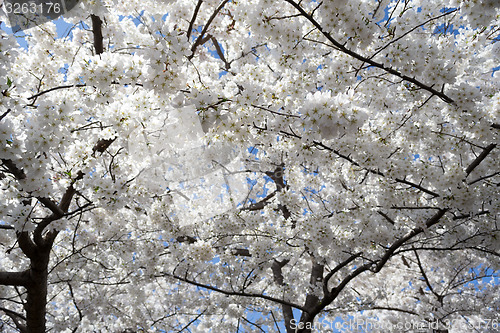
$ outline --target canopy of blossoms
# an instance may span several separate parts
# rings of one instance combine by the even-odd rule
[[[500,5],[494,0],[335,0],[331,1],[263,0],[162,0],[81,0],[56,23],[50,21],[12,34],[7,18],[1,20],[0,52],[0,330],[7,332],[189,332],[311,332],[351,321],[383,323],[385,332],[417,331],[400,325],[416,323],[454,332],[492,332],[500,310],[498,271],[500,262],[499,196],[500,172],[498,146],[500,97],[499,62]],[[356,331],[359,327],[343,325],[344,331]]]

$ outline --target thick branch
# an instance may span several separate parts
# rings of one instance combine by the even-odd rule
[[[47,298],[48,268],[50,249],[42,249],[38,248],[39,252],[36,253],[35,257],[30,260],[30,283],[26,286],[27,290],[27,295],[25,307],[27,320],[26,324],[28,332],[33,333],[46,333],[46,314]]]
[[[2,163],[13,176],[18,180],[22,180],[26,179],[26,176],[25,171],[17,167],[13,161],[9,159],[1,159]],[[58,215],[63,215],[63,213],[57,205],[57,204],[50,199],[49,198],[37,197],[38,200],[46,207],[51,210],[53,214]]]
[[[115,138],[107,139],[101,139],[97,141],[97,142],[92,149],[93,153],[92,154],[94,157],[96,152],[102,153],[101,154],[105,152],[109,147],[117,138],[118,137],[113,137]]]
[[[0,285],[11,286],[25,286],[30,282],[29,271],[17,272],[6,272],[0,271]]]
[[[175,239],[180,243],[182,243],[186,242],[190,244],[192,244],[196,242],[197,241],[196,238],[193,237],[188,235],[181,235],[183,236],[179,236]]]
[[[299,305],[280,299],[269,296],[264,295],[255,293],[251,293],[231,291],[224,290],[219,288],[208,285],[203,284],[189,279],[185,277],[182,277],[164,272],[163,276],[167,276],[187,283],[198,287],[210,290],[224,294],[230,296],[251,297],[264,299],[276,303],[289,306],[300,310],[305,311],[305,309]]]
[[[26,175],[22,169],[18,168],[12,160],[8,159],[1,159],[2,163],[6,168],[17,180],[21,180],[26,178]]]
[[[59,217],[65,214],[55,202],[48,198],[44,198],[38,197],[36,198],[46,207],[51,210],[54,215]]]
[[[302,314],[300,321],[303,323],[308,323],[309,313],[316,305],[320,303],[320,297],[316,294],[315,287],[322,284],[323,280],[324,265],[317,262],[316,258],[311,255],[312,265],[309,283],[312,289],[307,294],[304,306],[305,310]]]
[[[284,182],[283,175],[283,171],[284,165],[280,165],[273,171],[266,171],[265,174],[269,177],[275,182],[277,189],[278,192],[281,192],[286,186]]]
[[[383,257],[379,261],[372,271],[375,273],[379,272],[386,263],[391,257],[396,250],[409,240],[416,236],[424,231],[424,229],[420,227],[414,229],[405,236],[398,240],[388,249]],[[448,211],[445,209],[440,209],[436,214],[426,221],[426,229],[434,225],[439,222],[439,221],[444,215]]]
[[[466,172],[467,176],[481,163],[496,146],[496,144],[489,144],[474,161],[467,167]]]
[[[236,248],[231,250],[231,253],[236,256],[251,257],[251,254],[249,250],[248,249],[240,248]]]
[[[271,267],[273,274],[274,281],[279,285],[284,287],[284,278],[282,273],[282,269],[287,263],[288,265],[289,260],[285,260],[281,261],[274,260],[274,261]],[[282,304],[282,307],[284,320],[285,322],[285,326],[287,333],[294,333],[294,329],[292,327],[292,319],[294,319],[293,314],[293,310],[291,306]]]
[[[331,278],[339,271],[343,268],[362,255],[362,252],[360,252],[350,256],[350,257],[339,264],[325,276],[323,283],[324,285],[323,290],[325,295],[329,294],[328,287],[328,283]]]
[[[34,258],[35,254],[36,256],[37,249],[35,244],[30,237],[28,232],[24,231],[17,234],[17,240],[19,244],[19,246],[25,255],[30,259]]]
[[[44,219],[39,223],[35,229],[34,234],[34,239],[36,244],[42,247],[46,248],[50,248],[58,233],[56,230],[52,230],[45,234],[45,236],[42,236],[44,229],[52,222],[61,218],[68,212],[71,202],[76,191],[73,186],[75,182],[83,177],[83,173],[79,171],[77,176],[66,190],[64,194],[58,207],[61,213],[60,215],[52,215]]]
[[[42,248],[46,248],[46,247],[51,245],[53,239],[52,238],[54,235],[51,233],[47,233],[44,238],[42,235],[45,228],[55,221],[62,217],[64,215],[58,216],[52,215],[48,217],[43,219],[42,220],[38,225],[37,225],[33,234],[34,243],[35,243],[37,247]]]
[[[94,46],[96,54],[102,54],[104,51],[103,43],[102,26],[102,21],[99,16],[93,15],[92,13],[91,18],[92,24],[92,28],[94,39]]]
[[[36,244],[40,246],[45,246],[52,242],[56,234],[52,233],[47,234],[45,241],[42,237],[42,234],[45,228],[52,222],[61,218],[68,210],[72,199],[76,191],[73,187],[73,184],[78,180],[83,179],[83,173],[80,171],[70,185],[64,194],[59,205],[55,203],[52,199],[48,198],[37,197],[38,200],[53,213],[41,221],[37,226],[34,233],[34,239]],[[31,241],[28,234],[23,232],[18,237],[19,244],[24,253],[30,258],[32,258],[34,252],[35,246]],[[10,159],[2,159],[2,163],[13,176],[18,180],[22,180],[26,179],[26,173],[21,169]]]

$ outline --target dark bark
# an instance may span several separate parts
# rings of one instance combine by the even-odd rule
[[[188,28],[187,33],[187,39],[189,40],[192,33],[193,27],[197,16],[200,8],[203,1],[202,0],[198,0],[198,2],[193,13],[193,15]]]
[[[306,297],[306,305],[301,316],[300,325],[296,333],[311,333],[315,318],[329,305],[332,303],[350,282],[362,273],[370,271],[373,273],[379,273],[395,252],[407,242],[423,232],[423,228],[419,227],[410,231],[404,236],[396,241],[387,249],[382,257],[377,261],[365,263],[349,273],[338,285],[330,290],[328,288],[328,281],[334,275],[329,273],[323,281],[324,298],[320,299],[315,299],[309,298],[309,304]],[[425,222],[427,229],[438,223],[448,210],[441,209]],[[319,276],[320,268],[314,266],[316,264],[313,262],[313,269],[311,275],[311,281],[315,275],[314,271],[316,270],[316,276]],[[355,260],[359,255],[354,255],[345,262],[346,264]],[[323,272],[321,269],[321,277]]]
[[[46,315],[47,291],[48,271],[48,267],[50,248],[49,249],[45,249],[37,253],[31,261],[30,274],[30,282],[27,286],[27,300],[25,305],[26,317],[26,326],[29,333],[45,333],[46,325]]]
[[[95,156],[96,151],[97,152],[101,153],[101,154],[105,152],[108,147],[116,140],[116,137],[112,139],[100,139],[94,146],[92,150],[93,150],[92,156]]]
[[[66,190],[58,204],[50,198],[43,198],[37,197],[38,201],[50,210],[51,214],[43,219],[37,225],[35,229],[31,234],[26,231],[17,232],[17,243],[24,254],[30,261],[30,266],[28,270],[21,272],[0,272],[0,285],[13,286],[21,286],[27,289],[27,297],[24,307],[26,317],[22,316],[8,309],[2,309],[2,311],[11,317],[16,326],[21,332],[38,333],[45,333],[46,329],[46,308],[47,300],[48,268],[51,249],[59,231],[53,230],[47,231],[47,227],[53,222],[63,217],[68,211],[76,191],[73,186],[76,181],[83,178],[83,174],[80,170],[71,184]],[[24,170],[18,168],[12,160],[1,159],[2,163],[8,172],[14,176],[18,181],[27,178]],[[29,201],[26,201],[25,205],[29,205]]]
[[[478,157],[467,167],[466,172],[467,176],[481,163],[496,146],[496,144],[489,144]]]
[[[195,41],[195,43],[193,44],[191,49],[192,53],[188,58],[190,60],[194,57],[197,48],[211,38],[211,36],[206,37],[207,32],[210,25],[215,18],[229,0],[223,0],[221,4],[217,7],[204,26],[201,33],[200,34]],[[195,17],[193,17],[194,21]]]
[[[284,0],[287,2],[299,11],[299,13],[309,21],[331,44],[332,48],[362,62],[391,74],[404,80],[418,87],[431,93],[431,96],[437,96],[445,102],[449,104],[455,104],[455,101],[448,96],[443,91],[443,89],[439,90],[434,89],[432,85],[428,85],[412,77],[410,77],[395,69],[373,60],[372,57],[366,57],[347,48],[341,43],[333,38],[331,34],[324,29],[319,22],[315,20],[311,14],[307,12],[300,4],[292,0]]]
[[[304,304],[305,311],[303,311],[300,319],[300,323],[304,329],[300,332],[307,333],[311,333],[313,332],[312,328],[314,324],[314,317],[309,315],[309,310],[312,310],[316,307],[321,303],[321,298],[313,292],[309,292],[306,297],[305,306]],[[320,264],[312,256],[312,265],[310,279],[309,284],[313,287],[323,282],[324,265]]]
[[[25,254],[30,260],[30,268],[22,272],[0,272],[0,285],[25,287],[27,291],[27,297],[25,307],[26,317],[22,317],[7,309],[1,310],[11,317],[18,328],[21,332],[38,333],[44,333],[46,329],[46,306],[47,292],[48,270],[49,256],[52,245],[52,241],[45,247],[38,246],[32,241],[27,232],[18,233],[18,240],[21,248]],[[25,320],[25,324],[20,322]]]
[[[18,272],[1,272],[0,270],[0,285],[13,286],[26,286],[30,281],[29,277],[30,277],[29,271],[27,270],[28,271]]]
[[[277,284],[281,286],[285,286],[284,279],[282,273],[282,269],[290,260],[284,260],[280,262],[280,261],[275,260],[271,267],[273,274],[274,279]],[[292,320],[294,319],[293,314],[293,310],[291,306],[284,304],[281,305],[285,322],[285,326],[287,333],[294,333],[294,329],[292,327]]]
[[[104,51],[103,43],[102,26],[102,21],[99,16],[93,15],[92,13],[91,17],[92,23],[92,29],[94,37],[94,47],[96,54],[102,54]]]

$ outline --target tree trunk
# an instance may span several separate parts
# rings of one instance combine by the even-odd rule
[[[45,333],[46,329],[46,313],[47,293],[48,271],[48,266],[50,250],[46,250],[39,252],[31,259],[30,276],[31,282],[26,286],[27,290],[27,301],[25,306],[26,314],[26,321],[27,331],[30,333]]]
[[[308,314],[304,313],[303,313],[301,317],[300,321],[296,326],[296,333],[311,333],[317,330],[314,330],[314,316],[312,319]]]

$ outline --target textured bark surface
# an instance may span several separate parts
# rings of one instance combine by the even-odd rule
[[[47,289],[48,268],[49,256],[49,250],[45,249],[35,254],[35,255],[31,261],[30,276],[30,282],[27,286],[27,300],[25,308],[27,317],[27,330],[31,333],[44,333],[46,329],[46,317]]]

